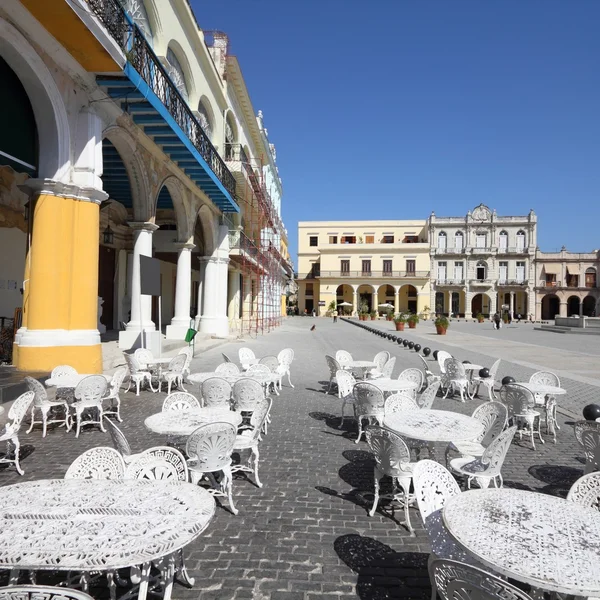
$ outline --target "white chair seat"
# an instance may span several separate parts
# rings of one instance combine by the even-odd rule
[[[240,450],[252,448],[257,446],[259,441],[258,438],[253,438],[248,435],[238,434],[235,441],[234,446],[234,450]]]
[[[471,456],[465,456],[450,460],[450,465],[451,469],[459,473],[471,476],[485,476],[485,473],[488,469],[488,465],[484,464],[478,459]]]

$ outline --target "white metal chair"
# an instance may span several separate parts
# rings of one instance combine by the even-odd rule
[[[126,437],[117,425],[110,419],[106,419],[105,424],[111,437],[114,448],[118,451],[126,464],[132,460],[136,455],[132,453],[131,447]]]
[[[482,457],[486,449],[494,439],[498,437],[505,427],[507,422],[508,411],[505,405],[496,401],[491,401],[477,407],[473,413],[472,418],[477,420],[483,425],[483,429],[480,435],[473,440],[460,442],[451,443],[447,446],[445,454],[447,466],[449,463],[450,457],[452,453],[459,454],[463,456]]]
[[[232,390],[230,383],[224,379],[217,377],[212,377],[201,383],[201,391],[203,406],[208,407],[230,407],[231,392]]]
[[[416,399],[418,395],[423,387],[425,379],[424,372],[417,368],[406,368],[398,375],[397,380],[406,381],[415,383],[417,387],[412,390],[407,390],[407,394]]]
[[[139,454],[126,465],[124,479],[169,480],[188,481],[188,470],[186,461],[182,454],[174,448],[166,446],[158,446],[146,450]]]
[[[31,421],[30,426],[27,432],[29,434],[32,430],[35,424],[41,423],[43,428],[43,437],[46,437],[47,431],[47,425],[56,424],[65,425],[67,431],[71,430],[71,421],[68,403],[64,400],[49,401],[47,393],[43,385],[34,378],[28,376],[24,378],[30,392],[34,392],[34,398],[31,407]],[[50,411],[56,408],[61,408],[64,412],[64,417],[59,417],[49,418]],[[35,416],[36,410],[40,412],[42,416],[42,421],[36,421]]]
[[[283,375],[281,372],[279,361],[277,357],[273,355],[263,357],[259,360],[259,364],[267,366],[270,370],[273,375],[277,377],[274,383],[275,392],[277,393],[277,389],[282,389],[282,383]]]
[[[252,472],[257,486],[264,487],[258,476],[259,456],[259,449],[260,435],[271,408],[272,399],[262,397],[254,408],[248,425],[242,425],[238,434],[235,439],[233,452],[241,452],[245,450],[251,450],[246,464],[243,464],[240,457],[240,463],[231,466],[231,472]]]
[[[556,397],[552,395],[534,394],[535,404],[543,407],[545,412],[546,430],[547,434],[552,435],[556,444],[556,430],[560,430],[556,416],[556,406],[557,402]],[[561,387],[560,378],[552,372],[540,371],[533,374],[529,379],[529,383],[557,387]]]
[[[149,349],[145,348],[139,348],[134,351],[134,356],[140,366],[141,369],[150,373],[152,378],[158,382],[159,378],[160,370],[160,365],[152,364],[148,362],[154,359],[153,353]]]
[[[294,351],[290,348],[285,348],[279,352],[277,356],[279,363],[279,373],[282,377],[287,374],[288,380],[290,387],[295,388],[291,381],[290,367],[294,359]]]
[[[535,446],[534,435],[537,434],[542,444],[545,443],[541,435],[540,428],[541,413],[535,407],[535,401],[531,392],[522,386],[515,384],[510,384],[502,387],[500,391],[500,398],[507,408],[508,412],[508,421],[517,425],[517,431],[520,440],[525,435],[531,437],[532,447],[535,451]]]
[[[467,477],[467,488],[470,489],[471,483],[474,479],[481,488],[487,488],[492,481],[495,487],[502,487],[503,483],[501,472],[502,466],[511,443],[517,429],[515,425],[504,431],[493,440],[485,450],[481,457],[475,458],[470,456],[452,459],[450,463],[451,470],[463,476]]]
[[[342,368],[338,361],[334,358],[328,355],[324,355],[329,369],[329,384],[325,394],[329,393],[333,384],[338,385],[337,383],[336,375],[338,371],[342,370]],[[341,397],[341,393],[338,386],[338,396]]]
[[[200,409],[200,404],[195,396],[187,392],[175,392],[168,395],[165,399],[162,406],[162,412],[173,410],[179,410],[183,411],[187,410]]]
[[[51,375],[51,379],[59,379],[63,377],[67,379],[74,375],[79,374],[75,368],[68,365],[59,365],[52,370]],[[73,399],[73,387],[62,387],[57,384],[55,399],[63,399],[70,403]]]
[[[230,362],[222,363],[216,367],[214,372],[219,375],[224,376],[236,376],[240,374],[240,370],[238,366],[234,363]]]
[[[76,437],[79,437],[81,427],[85,425],[99,425],[102,432],[106,432],[103,423],[103,418],[104,414],[102,402],[108,386],[106,378],[100,375],[92,375],[83,379],[77,386],[74,393],[76,400],[73,404],[73,407],[77,421],[76,432]],[[92,418],[84,419],[84,413],[97,412],[97,417],[96,421]]]
[[[378,378],[383,376],[382,370],[384,366],[390,358],[390,353],[386,351],[381,351],[376,354],[373,360],[376,366],[368,372],[368,376],[373,379],[374,378]]]
[[[600,432],[592,430],[586,430],[581,433],[582,445],[585,453],[586,463],[584,473],[587,474],[600,470]]]
[[[339,428],[342,429],[344,421],[344,410],[347,404],[355,405],[354,404],[353,388],[356,382],[354,376],[348,371],[341,369],[339,369],[336,373],[335,379],[337,380],[339,395],[342,399],[341,418]]]
[[[252,364],[257,362],[255,354],[250,348],[244,347],[238,350],[238,354],[240,363],[243,370],[245,370]]]
[[[124,357],[129,371],[129,384],[125,393],[127,393],[131,387],[131,384],[134,383],[136,387],[136,396],[139,396],[140,388],[143,383],[147,382],[152,392],[156,391],[152,386],[152,372],[148,370],[143,369],[135,356],[131,354],[124,353]]]
[[[79,456],[75,459],[68,469],[64,477],[66,479],[123,479],[125,471],[125,464],[122,457],[118,451],[110,447],[101,447],[91,448]]]
[[[410,452],[404,440],[397,434],[387,429],[377,426],[369,426],[365,432],[367,442],[375,457],[374,478],[374,500],[369,515],[373,517],[380,499],[387,499],[393,502],[400,502],[404,510],[404,524],[408,529],[412,537],[415,535],[410,519],[409,506],[414,503],[414,496],[409,495],[412,478],[413,464],[410,459]],[[379,480],[385,476],[392,477],[392,490],[391,494],[380,495]],[[402,493],[396,488],[396,483],[400,486]]]
[[[120,413],[120,407],[121,403],[120,396],[120,391],[128,372],[127,367],[120,367],[114,373],[109,385],[108,394],[103,398],[103,402],[108,403],[108,407],[104,409],[104,415],[114,415],[119,422],[123,422]]]
[[[254,411],[260,402],[265,397],[263,385],[257,380],[250,378],[245,378],[238,381],[233,385],[232,392],[232,408],[237,411],[249,413]]]
[[[206,474],[212,487],[208,490],[213,496],[227,497],[232,514],[238,514],[238,509],[234,506],[232,490],[231,456],[236,440],[236,428],[230,423],[216,422],[199,427],[189,436],[186,446],[186,453],[189,457],[187,461],[191,482],[197,485]],[[217,484],[214,474],[219,472],[223,475],[222,480]]]
[[[593,472],[583,476],[576,481],[571,488],[567,496],[567,500],[574,502],[588,508],[600,511],[600,472]]]
[[[396,357],[391,357],[385,364],[382,369],[381,374],[381,379],[391,379],[392,377],[396,362]]]
[[[348,352],[344,350],[338,350],[335,355],[335,359],[339,364],[342,369],[349,369],[348,365],[353,361],[352,355]]]
[[[170,394],[172,386],[174,385],[181,390],[186,391],[183,384],[185,374],[185,370],[187,362],[187,356],[184,354],[178,354],[170,360],[167,370],[161,371],[158,387],[159,392],[161,391],[162,383],[163,381],[167,383],[167,393]]]
[[[481,385],[485,387],[488,394],[488,399],[491,401],[495,399],[495,380],[498,369],[502,359],[497,359],[489,370],[489,377],[483,378],[478,375],[474,375],[472,378],[471,383],[473,390],[473,396],[478,396]]]
[[[533,600],[530,596],[515,586],[483,569],[454,560],[438,559],[429,563],[429,572],[432,586],[443,600]]]
[[[461,402],[465,402],[465,394],[469,396],[469,388],[470,382],[468,378],[463,364],[455,358],[448,358],[445,363],[445,373],[442,378],[442,382],[445,388],[445,393],[444,398],[446,398],[450,392],[453,396],[457,390],[460,394]]]
[[[20,465],[20,444],[18,436],[22,422],[30,406],[34,399],[34,392],[30,391],[22,394],[14,401],[8,413],[9,422],[7,422],[2,432],[0,432],[0,442],[6,442],[7,448],[5,456],[0,459],[0,464],[14,464],[17,471],[20,475],[25,474]]]
[[[90,595],[82,591],[64,587],[58,587],[38,585],[11,585],[9,586],[0,588],[0,600],[94,600]]]
[[[355,443],[359,442],[363,433],[363,421],[367,420],[368,425],[382,425],[384,416],[384,396],[380,389],[368,382],[357,382],[353,388],[353,392],[355,408],[355,412],[358,424],[358,435]]]
[[[427,387],[417,398],[417,403],[420,409],[431,409],[436,398],[441,385],[441,382],[438,380],[429,383]]]
[[[419,407],[416,401],[409,395],[403,392],[399,392],[389,395],[384,404],[384,415],[389,415],[409,411],[418,411]]]
[[[190,345],[181,349],[178,353],[178,355],[186,355],[186,361],[183,369],[184,381],[189,376],[190,372],[190,368],[193,357],[193,349]]]
[[[434,374],[430,369],[429,364],[421,354],[417,354],[420,360],[422,361],[427,382],[428,386],[431,386],[432,383],[439,382],[441,379],[440,375]]]

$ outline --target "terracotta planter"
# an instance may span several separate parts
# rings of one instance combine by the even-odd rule
[[[440,335],[446,335],[446,328],[438,325],[436,327],[437,334]]]
[[[408,322],[409,328],[410,329],[415,329],[416,327],[416,323],[412,322]]]
[[[395,323],[396,331],[404,331],[404,329],[405,323],[401,322],[397,322]]]
[[[375,316],[371,316],[371,320],[377,320],[377,317]]]
[[[480,323],[483,323],[484,322],[484,318],[479,318],[476,320]]]
[[[386,320],[389,321],[393,321],[393,318],[391,317],[386,317]]]

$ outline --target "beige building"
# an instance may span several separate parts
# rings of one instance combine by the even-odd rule
[[[298,304],[300,312],[317,310],[318,314],[324,314],[331,301],[345,302],[351,305],[352,314],[356,314],[358,307],[366,304],[369,310],[377,310],[379,305],[386,303],[392,304],[396,312],[428,313],[429,307],[429,297],[430,255],[426,220],[383,221],[355,221],[299,222],[298,287]]]
[[[538,250],[536,254],[536,313],[536,320],[550,320],[558,316],[564,317],[573,316],[598,316],[600,293],[598,286],[598,271],[600,267],[600,251],[596,250],[589,253],[575,253],[569,252],[563,247],[559,253],[546,253]]]

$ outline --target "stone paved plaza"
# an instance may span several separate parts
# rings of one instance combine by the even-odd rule
[[[404,368],[422,366],[415,353],[347,323],[307,317],[289,318],[280,329],[259,338],[227,343],[204,353],[192,362],[192,372],[211,370],[222,362],[221,351],[236,359],[238,348],[249,345],[258,356],[276,353],[284,347],[293,347],[296,357],[291,369],[294,389],[285,384],[280,397],[274,397],[271,427],[260,448],[262,490],[242,476],[234,480],[234,496],[240,514],[234,517],[225,506],[218,506],[215,517],[203,536],[185,550],[187,564],[197,582],[191,591],[177,584],[172,595],[176,598],[245,598],[281,600],[353,597],[364,599],[429,597],[430,589],[426,568],[429,546],[416,509],[410,509],[417,536],[411,538],[392,513],[378,511],[372,519],[366,512],[373,486],[373,464],[365,441],[355,445],[356,429],[350,418],[343,430],[338,429],[341,401],[334,395],[323,394],[329,376],[324,356],[345,348],[357,358],[371,359],[382,348],[398,357],[394,377]],[[569,395],[558,399],[568,410],[559,414],[560,428],[556,445],[549,440],[533,451],[527,441],[512,443],[503,471],[506,486],[564,496],[572,483],[583,473],[583,463],[570,424],[586,403],[599,400],[599,388],[591,383],[597,375],[591,365],[598,360],[598,338],[584,342],[591,347],[576,361],[578,338],[535,332],[530,324],[494,331],[487,325],[453,323],[445,339],[435,335],[432,323],[420,323],[415,331],[398,334],[433,348],[448,350],[458,358],[490,367],[496,356],[514,357],[515,363],[503,359],[498,378],[510,374],[521,381],[536,370],[561,364],[559,356],[567,352],[570,361],[562,364],[559,376]],[[78,439],[61,429],[52,429],[44,440],[39,430],[23,436],[25,476],[21,478],[12,470],[2,471],[3,484],[39,478],[62,477],[73,459],[91,446],[111,445],[109,435],[89,428]],[[165,394],[143,393],[137,399],[133,393],[123,394],[123,429],[135,452],[167,440],[144,429],[144,418],[160,410]],[[433,406],[470,414],[480,402],[437,399]],[[393,323],[373,322],[375,326],[392,332]]]

